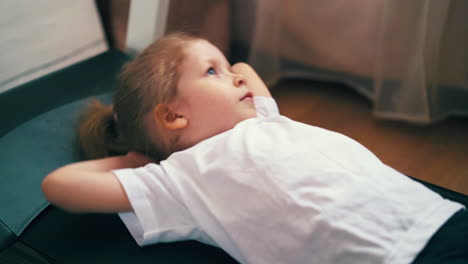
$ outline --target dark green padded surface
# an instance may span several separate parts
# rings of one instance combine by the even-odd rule
[[[113,90],[117,74],[121,67],[128,59],[122,52],[110,51],[85,61],[13,89],[0,93],[0,250],[13,240],[47,204],[41,192],[40,183],[45,175],[53,169],[66,163],[78,160],[78,149],[74,145],[74,129],[76,122],[76,113],[84,102],[79,99],[106,93],[110,94]]]
[[[40,186],[45,175],[57,168],[80,159],[79,149],[75,141],[78,115],[84,107],[85,100],[81,100],[57,108],[36,117],[15,128],[0,138],[0,160],[2,164],[2,172],[0,190],[1,195],[0,204],[0,219],[18,236],[34,217],[48,205],[42,193]]]
[[[55,262],[51,259],[47,256],[24,244],[24,243],[17,241],[5,249],[0,253],[0,263],[5,264],[50,264]]]
[[[10,244],[15,240],[16,236],[13,232],[7,225],[0,221],[0,251],[4,248],[8,246]]]
[[[21,237],[22,241],[39,252],[52,258],[58,263],[88,263],[133,263],[137,264],[150,263],[163,263],[167,264],[180,263],[189,263],[220,264],[238,263],[220,249],[192,241],[160,244],[143,247],[138,246],[122,222],[116,214],[70,214],[50,205],[41,215],[39,215],[34,221],[23,233]]]

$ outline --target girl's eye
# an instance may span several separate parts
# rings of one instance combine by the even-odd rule
[[[216,74],[216,70],[212,67],[210,67],[207,72],[209,75],[215,75]]]

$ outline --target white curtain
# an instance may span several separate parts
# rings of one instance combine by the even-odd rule
[[[257,0],[254,20],[242,25],[242,21],[237,27],[247,29],[250,23],[255,25],[253,31],[242,41],[249,46],[249,61],[267,83],[271,84],[284,77],[302,77],[343,82],[354,88],[372,101],[375,115],[379,117],[428,124],[452,115],[468,115],[468,1],[463,0],[293,0]]]

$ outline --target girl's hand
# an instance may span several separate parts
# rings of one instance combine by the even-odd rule
[[[270,94],[269,90],[265,84],[252,67],[248,64],[240,62],[241,63],[237,63],[232,66],[232,71],[235,73],[243,75],[246,78],[247,82],[247,86],[249,89],[254,95],[255,96],[272,97],[271,92]]]

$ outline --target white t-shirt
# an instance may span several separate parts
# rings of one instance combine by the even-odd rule
[[[273,99],[257,97],[255,101],[258,117],[243,121],[230,130],[201,142],[193,147],[173,154],[159,165],[151,164],[141,168],[114,171],[124,188],[133,208],[133,212],[120,213],[121,218],[139,245],[192,239],[220,247],[241,263],[283,263],[287,264],[304,263],[359,263],[410,263],[442,224],[463,206],[442,197],[384,164],[367,149],[355,141],[341,134],[293,121],[280,115]]]

